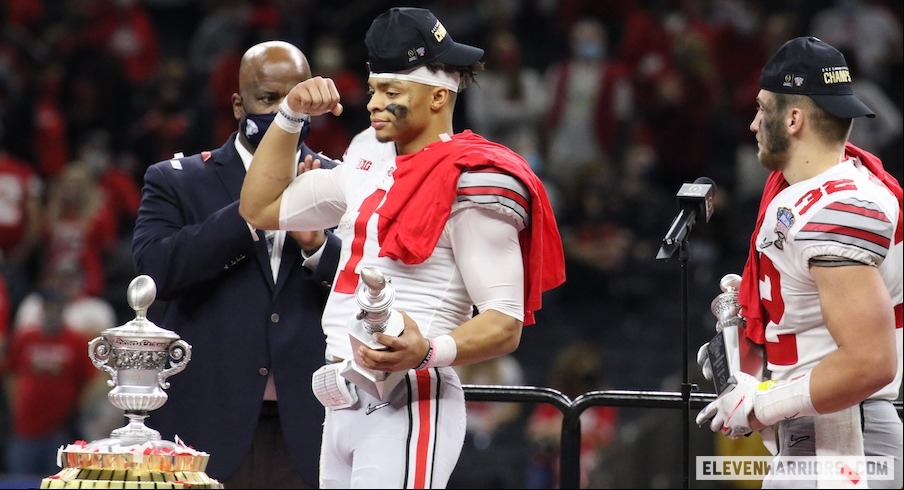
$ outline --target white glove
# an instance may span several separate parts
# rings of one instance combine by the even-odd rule
[[[733,439],[747,435],[752,432],[748,420],[749,415],[754,408],[755,397],[759,383],[752,375],[741,372],[731,377],[728,382],[736,383],[734,387],[721,395],[714,401],[707,405],[696,417],[696,423],[701,427],[706,421],[710,420],[710,427],[713,432],[720,431]]]
[[[710,381],[713,379],[713,375],[711,363],[709,358],[708,347],[710,343],[706,341],[699,349],[697,353],[697,363],[700,368],[705,379]]]

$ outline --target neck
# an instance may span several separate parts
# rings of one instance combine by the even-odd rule
[[[833,146],[812,144],[807,146],[807,149],[792,156],[787,167],[783,169],[782,173],[788,183],[793,184],[812,178],[822,173],[844,160],[844,146]]]
[[[446,133],[450,136],[454,135],[452,121],[450,120],[441,124],[432,124],[427,127],[413,139],[405,142],[397,140],[395,144],[398,156],[417,152],[431,144],[441,141],[440,134]]]

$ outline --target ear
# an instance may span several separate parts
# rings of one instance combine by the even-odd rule
[[[232,108],[234,117],[237,121],[240,120],[245,113],[243,105],[243,101],[241,96],[237,93],[233,93],[231,98],[232,104]]]
[[[789,134],[795,134],[801,131],[806,121],[807,114],[801,109],[794,107],[789,112],[786,123]]]
[[[431,110],[438,111],[450,103],[451,92],[447,88],[441,87],[433,87],[431,93]]]

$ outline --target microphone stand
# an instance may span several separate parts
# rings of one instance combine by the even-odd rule
[[[679,259],[681,264],[682,318],[682,333],[684,345],[682,363],[682,380],[681,389],[683,422],[682,427],[683,455],[683,488],[689,488],[689,469],[690,457],[689,453],[690,437],[689,417],[690,413],[690,394],[697,386],[689,382],[688,364],[689,360],[689,306],[689,280],[688,263],[689,257],[686,240],[681,240],[679,247]]]
[[[667,260],[677,250],[681,266],[682,333],[683,344],[681,396],[682,400],[682,437],[683,445],[682,462],[683,488],[689,488],[689,471],[690,457],[689,453],[690,437],[690,394],[697,386],[689,382],[689,374],[688,370],[689,356],[689,280],[688,263],[689,259],[687,234],[683,234],[676,243],[664,243],[656,258],[660,260]]]

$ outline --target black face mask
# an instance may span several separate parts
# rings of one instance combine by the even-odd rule
[[[240,122],[239,127],[239,131],[246,137],[253,149],[257,148],[267,130],[274,120],[276,113],[255,114],[247,112]],[[310,132],[310,124],[306,122],[303,126],[300,135],[298,146],[300,148]]]

